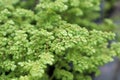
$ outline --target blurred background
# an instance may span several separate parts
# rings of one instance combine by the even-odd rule
[[[101,11],[100,15],[101,13],[101,19],[100,17],[101,20],[105,18],[108,18],[112,20],[115,25],[115,27],[113,31],[114,33],[115,31],[116,37],[115,42],[116,42],[120,41],[120,0],[101,0],[101,6],[100,4]],[[117,58],[119,57],[114,57],[114,61],[106,64],[105,65],[100,67],[99,70],[100,68],[101,74],[97,77],[92,80],[120,80],[120,59]]]

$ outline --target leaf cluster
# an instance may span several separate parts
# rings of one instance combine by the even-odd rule
[[[0,79],[3,80],[91,80],[91,76],[89,76],[93,73],[98,73],[98,66],[100,66],[107,62],[112,61],[112,57],[116,55],[116,53],[113,48],[108,49],[110,48],[107,47],[108,43],[108,40],[110,40],[114,39],[114,34],[110,32],[105,32],[94,30],[89,30],[85,28],[80,27],[76,22],[72,24],[67,20],[65,19],[69,16],[70,20],[74,20],[68,13],[72,15],[72,16],[76,15],[75,18],[84,14],[84,15],[95,10],[98,10],[99,2],[99,0],[44,0],[40,0],[40,3],[36,6],[34,10],[31,10],[23,8],[19,4],[19,7],[15,7],[19,2],[19,0],[11,1],[11,3],[9,3],[8,8],[6,5],[8,0],[0,0],[0,3],[4,5],[0,7],[0,16],[1,14],[0,21]],[[87,20],[90,18],[83,16],[85,17],[83,18],[92,23],[91,20]],[[64,16],[66,12],[67,16]]]

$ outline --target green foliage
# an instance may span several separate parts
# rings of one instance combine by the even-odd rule
[[[110,13],[106,13],[109,11],[113,8],[115,7],[115,2],[120,1],[118,0],[107,0],[103,3],[105,3],[104,8],[105,8],[104,11],[105,9],[104,13],[105,11],[105,16],[106,16]]]
[[[0,13],[1,17],[0,18],[0,80],[91,80],[91,76],[90,75],[91,73],[95,73],[97,74],[99,72],[97,68],[107,62],[112,61],[112,57],[116,55],[117,54],[114,50],[114,48],[107,48],[108,42],[108,40],[110,40],[114,39],[114,34],[110,32],[105,32],[94,30],[89,30],[85,28],[83,28],[79,26],[82,19],[81,18],[85,19],[88,23],[84,23],[86,26],[89,23],[94,23],[90,20],[92,20],[91,15],[86,15],[90,13],[87,12],[94,13],[93,11],[99,10],[99,0],[44,0],[39,0],[41,1],[35,8],[33,12],[33,10],[25,9],[26,7],[16,4],[22,4],[17,0],[15,2],[13,1],[12,0],[8,7],[5,6],[9,0],[0,0],[2,5],[0,9]],[[110,20],[106,20],[107,23],[111,24]],[[64,16],[66,12],[67,16]],[[20,7],[15,7],[16,5]],[[77,24],[75,23],[79,23],[79,25]],[[84,16],[80,16],[83,15],[84,13]]]
[[[42,7],[43,8],[46,8],[52,11],[56,11],[60,16],[61,14],[61,18],[66,21],[73,24],[77,24],[82,27],[86,27],[87,29],[91,30],[95,29],[105,31],[113,31],[114,29],[114,24],[110,23],[109,24],[110,20],[109,19],[109,23],[108,21],[107,23],[108,19],[103,20],[103,21],[101,20],[102,23],[100,25],[92,22],[95,21],[95,20],[101,18],[99,17],[103,17],[105,16],[101,16],[100,13],[100,4],[101,0],[88,0],[90,1],[86,0],[56,0],[50,1],[48,0],[44,2],[44,0],[42,3],[42,0],[41,1],[42,5],[40,4],[38,4],[36,9],[40,11]]]

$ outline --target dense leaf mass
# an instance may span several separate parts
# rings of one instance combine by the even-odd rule
[[[93,13],[93,11],[99,11],[99,4],[100,0],[40,0],[36,5],[36,7],[32,6],[32,2],[34,2],[34,0],[32,0],[20,2],[22,0],[0,0],[0,56],[0,80],[91,80],[91,76],[89,76],[93,73],[97,74],[99,72],[97,68],[107,62],[112,61],[112,57],[116,55],[116,53],[119,54],[119,52],[114,51],[115,45],[111,48],[107,48],[108,42],[108,40],[110,40],[114,39],[114,34],[110,32],[106,32],[98,31],[92,28],[94,30],[89,30],[85,28],[89,27],[85,25],[94,24],[97,28],[97,24],[96,24],[92,22],[93,18],[93,16],[87,14],[90,13],[88,12]],[[28,6],[27,2],[31,4],[31,9],[29,8],[30,4]],[[85,23],[82,22],[82,19],[86,21]],[[106,26],[102,24],[102,26],[104,26],[105,27]],[[80,25],[84,24],[84,26]],[[108,27],[111,25],[107,25]]]

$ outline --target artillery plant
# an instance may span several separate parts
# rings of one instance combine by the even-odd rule
[[[113,33],[109,32],[105,32],[94,30],[89,30],[85,28],[79,24],[74,23],[74,20],[77,19],[81,18],[82,21],[82,17],[78,17],[80,16],[78,15],[86,15],[83,19],[90,23],[93,23],[90,18],[86,16],[88,16],[93,17],[86,13],[91,12],[92,12],[97,9],[98,11],[99,1],[100,0],[40,0],[39,2],[34,9],[30,10],[31,9],[26,9],[20,5],[16,5],[21,2],[18,0],[0,0],[0,80],[91,80],[91,75],[94,74],[96,75],[99,72],[98,67],[110,61],[112,61],[112,57],[116,55],[116,53],[114,50],[115,47],[111,48],[107,48],[108,42],[108,40],[113,40],[115,35]],[[74,17],[70,17],[74,15],[77,15]],[[73,15],[71,14],[71,10],[73,13]],[[85,23],[83,24],[90,25],[86,23]],[[70,14],[66,14],[70,12]]]

